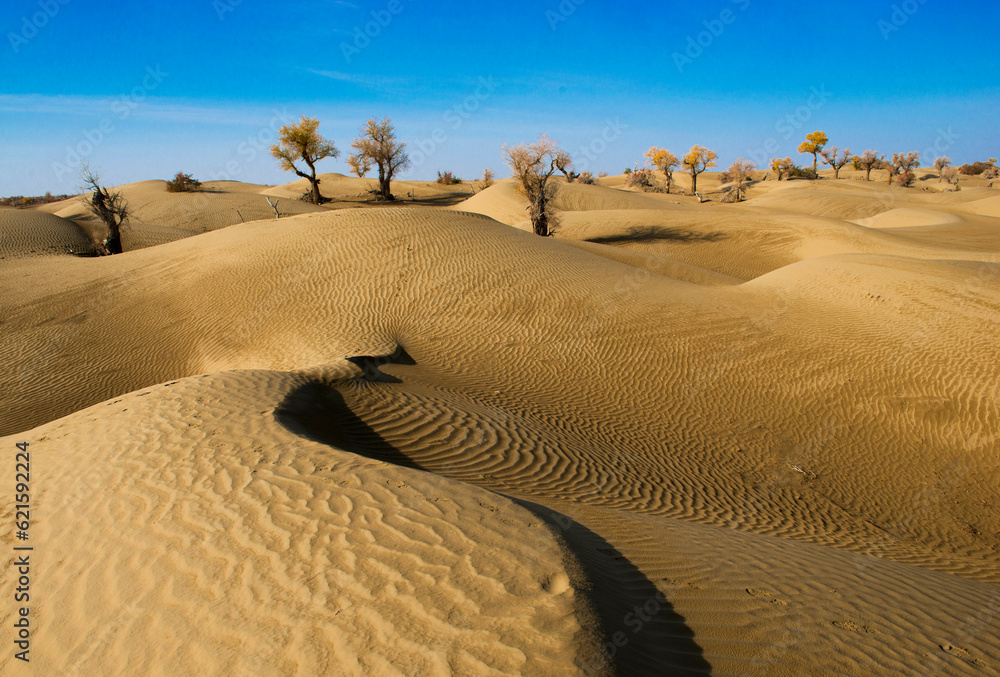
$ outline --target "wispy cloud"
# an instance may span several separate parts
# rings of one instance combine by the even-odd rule
[[[163,122],[217,124],[256,124],[262,115],[269,112],[270,108],[260,105],[213,103],[208,105],[151,97],[141,101],[132,100],[125,96],[99,97],[87,96],[31,95],[0,95],[0,113],[78,117],[99,119],[104,117],[119,118],[128,110],[128,117]]]

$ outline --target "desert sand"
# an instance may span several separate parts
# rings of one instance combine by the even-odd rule
[[[0,387],[2,448],[28,441],[32,454],[32,674],[447,675],[987,675],[1000,673],[1000,340],[1000,192],[970,180],[954,193],[929,175],[907,190],[844,171],[840,180],[759,182],[741,205],[625,190],[622,177],[559,186],[557,236],[536,238],[510,180],[486,188],[398,182],[392,207],[365,205],[369,181],[325,174],[321,188],[335,201],[321,208],[297,200],[305,182],[272,187],[218,181],[197,194],[168,194],[161,180],[123,187],[136,212],[120,257],[79,257],[95,228],[76,199],[32,211],[0,210]],[[8,489],[0,493],[4,525],[15,521]],[[719,176],[705,173],[698,184],[711,198]],[[10,604],[0,606],[0,626],[14,624]],[[0,653],[0,672],[14,671],[10,651]],[[279,198],[283,216],[276,220],[266,198]],[[0,597],[10,599],[14,582],[4,577]],[[15,535],[0,531],[9,553]]]

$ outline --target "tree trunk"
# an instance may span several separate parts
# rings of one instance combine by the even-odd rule
[[[814,155],[814,163],[813,168],[814,174],[816,174],[818,179],[818,153],[813,153]]]
[[[870,176],[873,168],[874,167],[871,166],[867,167],[866,181],[870,182],[871,180]]]
[[[382,163],[379,163],[379,187],[380,195],[383,200],[391,200],[392,196],[390,190],[390,181],[387,175],[385,167]]]
[[[106,241],[105,247],[109,255],[114,255],[123,253],[120,231],[120,224],[112,217],[113,224],[109,228],[109,236]]]
[[[692,195],[696,194],[697,192],[697,184],[698,174],[694,172],[692,172]]]
[[[316,170],[313,162],[309,158],[304,156],[306,162],[310,169],[311,175],[307,177],[310,181],[312,188],[312,200],[313,204],[319,205],[321,200],[319,188],[319,181],[317,178]]]

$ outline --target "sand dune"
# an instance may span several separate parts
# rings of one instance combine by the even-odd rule
[[[266,187],[229,181],[205,182],[199,192],[185,193],[168,193],[165,181],[153,180],[118,187],[131,209],[132,216],[122,230],[124,250],[129,251],[157,245],[247,221],[274,219],[276,214],[261,191],[266,192]],[[87,207],[79,197],[43,206],[37,210],[48,212],[78,224],[92,239],[99,241],[108,235],[106,227],[88,211]],[[297,200],[287,198],[279,201],[279,212],[283,215],[293,215],[323,211],[321,207]]]
[[[71,252],[86,253],[92,249],[91,242],[82,229],[72,222],[59,217],[34,211],[9,208],[0,208],[0,260],[54,254],[66,254]]]
[[[1000,640],[992,630],[1000,600],[1000,460],[1000,400],[993,375],[1000,360],[1000,219],[992,219],[988,189],[936,194],[849,181],[759,183],[744,205],[699,204],[601,186],[560,185],[561,229],[554,239],[525,233],[523,207],[506,181],[451,207],[343,209],[236,225],[110,258],[11,259],[0,266],[0,347],[3,444],[28,439],[39,460],[38,537],[49,551],[43,573],[66,603],[42,616],[38,651],[51,673],[68,670],[63,646],[97,646],[75,665],[81,673],[155,673],[173,656],[182,670],[250,674],[988,674],[1000,668]]]

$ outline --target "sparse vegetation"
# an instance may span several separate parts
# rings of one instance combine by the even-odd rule
[[[299,123],[285,125],[279,130],[278,143],[273,145],[270,150],[273,156],[278,159],[283,170],[293,172],[297,175],[310,181],[313,204],[320,204],[322,200],[315,164],[325,158],[336,158],[340,154],[333,143],[322,137],[318,132],[319,122],[316,118],[309,118],[303,115]],[[300,170],[294,163],[299,160],[304,161],[310,170],[308,174]]]
[[[596,182],[591,172],[585,171],[578,175],[577,179],[576,179],[578,183],[589,185],[594,185]]]
[[[166,183],[166,188],[167,192],[175,193],[180,192],[194,192],[200,190],[202,183],[194,178],[191,174],[186,174],[182,172],[178,172],[173,179]]]
[[[625,187],[632,188],[645,192],[654,189],[653,174],[652,170],[641,168],[634,168],[628,175],[625,182]]]
[[[818,159],[819,155],[828,142],[828,136],[822,131],[816,131],[807,135],[806,139],[798,148],[798,152],[802,154],[812,154],[814,159],[812,169],[813,173],[818,177]]]
[[[112,255],[124,253],[121,238],[121,227],[129,217],[130,213],[127,202],[119,191],[110,190],[101,185],[99,174],[91,170],[88,164],[82,167],[83,192],[91,194],[84,197],[85,203],[91,212],[100,219],[108,227],[108,236],[98,246],[98,250],[101,255]]]
[[[953,167],[945,167],[941,173],[941,179],[942,179],[950,184],[957,185],[959,180],[958,178],[959,172],[957,168]]]
[[[564,176],[569,184],[571,183],[576,179],[578,175],[572,171],[573,162],[568,153],[559,149],[554,158],[556,167]]]
[[[378,196],[384,200],[394,200],[391,190],[391,182],[397,172],[409,166],[409,157],[405,149],[407,144],[397,141],[394,128],[387,116],[381,122],[371,117],[361,129],[360,136],[351,143],[355,151],[349,158],[348,163],[354,172],[364,170],[365,174],[373,165],[378,168],[379,179]]]
[[[857,167],[866,171],[866,181],[871,181],[871,170],[885,168],[885,155],[879,155],[876,151],[868,149],[862,155],[857,158]]]
[[[920,153],[915,151],[904,153],[894,153],[892,161],[893,165],[898,168],[899,173],[913,172],[916,168],[920,167]]]
[[[554,173],[559,170],[558,161],[564,161],[568,156],[553,140],[542,134],[537,142],[530,144],[523,143],[513,147],[503,146],[503,154],[508,165],[512,170],[520,192],[529,202],[528,210],[534,233],[541,236],[551,236],[556,224],[551,205],[554,194],[554,186],[548,182]]]
[[[646,156],[654,167],[664,174],[666,181],[666,194],[670,193],[673,177],[674,170],[680,165],[680,159],[670,151],[653,146],[647,151]]]
[[[953,161],[947,156],[942,156],[935,159],[933,166],[939,173],[939,183],[945,181],[944,170],[950,167]]]
[[[915,174],[911,171],[900,171],[897,173],[896,184],[902,187],[911,187],[915,179]]]
[[[819,178],[817,173],[813,169],[808,167],[804,168],[797,166],[799,165],[792,164],[788,171],[788,178],[790,179],[794,178],[808,180],[816,180]]]
[[[604,171],[602,171],[598,173],[597,177],[600,178],[605,178],[609,176],[608,172]]]
[[[9,207],[28,207],[41,205],[66,200],[74,197],[70,195],[53,195],[49,191],[43,196],[36,196],[32,197],[19,195],[10,197],[0,198],[0,206]]]
[[[697,180],[698,176],[709,168],[717,166],[715,161],[718,157],[716,152],[699,145],[695,145],[683,159],[683,167],[688,170],[692,177],[692,194],[697,193]]]
[[[978,161],[970,164],[964,164],[958,169],[961,174],[972,176],[977,176],[991,168],[995,168],[995,161],[991,160],[990,162],[982,162]]]
[[[830,148],[822,150],[821,153],[825,163],[833,169],[835,174],[835,179],[839,179],[839,173],[841,169],[852,161],[850,148],[845,148],[842,153],[838,156],[838,146],[831,146]]]
[[[790,176],[790,173],[793,167],[795,167],[794,163],[789,156],[785,158],[772,158],[770,165],[772,170],[776,173],[778,181],[780,181]]]
[[[495,178],[495,174],[492,169],[486,168],[483,173],[482,179],[481,180],[483,188],[487,188],[493,185]]]
[[[753,179],[753,173],[757,167],[751,162],[743,158],[740,158],[733,162],[730,166],[723,174],[724,182],[730,184],[723,197],[723,202],[741,202],[746,198],[746,194]]]
[[[444,172],[438,171],[437,174],[437,178],[436,183],[444,185],[454,185],[463,183],[462,179],[455,176],[449,171]]]

